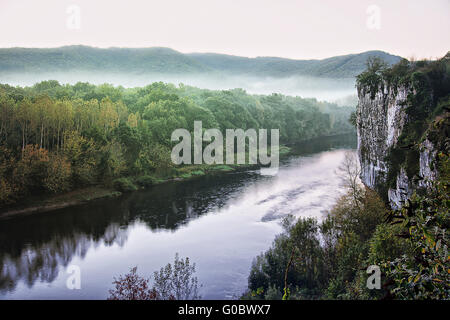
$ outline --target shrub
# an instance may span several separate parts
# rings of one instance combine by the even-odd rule
[[[111,300],[156,300],[156,294],[154,290],[149,288],[149,280],[142,277],[137,274],[137,267],[133,267],[128,274],[123,275],[125,276],[120,275],[118,279],[114,278],[113,284],[116,285],[114,289],[109,290],[110,296],[106,299]]]
[[[116,189],[123,192],[127,192],[136,191],[137,189],[136,185],[128,178],[121,178],[114,180],[113,185]]]
[[[195,300],[201,298],[198,293],[198,282],[197,277],[194,277],[195,269],[195,264],[191,265],[188,257],[184,259],[180,259],[178,254],[176,254],[174,264],[168,264],[158,272],[154,272],[154,284],[150,288],[150,278],[143,278],[137,274],[137,267],[132,268],[128,274],[121,276],[113,281],[114,289],[109,290],[109,295],[108,300]]]
[[[370,264],[378,265],[382,262],[387,261],[392,261],[403,254],[410,252],[410,247],[406,241],[398,236],[402,230],[401,226],[397,224],[389,224],[383,223],[378,225],[370,241],[369,256],[368,261],[369,259]]]
[[[192,171],[191,174],[194,176],[198,176],[203,175],[205,174],[203,170],[194,170],[196,171]]]
[[[233,168],[227,165],[217,165],[213,167],[212,170],[223,171],[233,171]]]
[[[178,253],[175,256],[175,260],[173,266],[169,263],[163,268],[161,268],[159,272],[154,272],[154,289],[157,294],[157,298],[163,300],[169,300],[173,299],[180,300],[195,300],[201,298],[198,293],[198,278],[193,276],[195,272],[195,262],[192,266],[188,257],[180,259]]]
[[[270,286],[267,291],[264,297],[265,300],[280,300],[282,299],[282,295],[281,290],[280,290],[275,286]]]
[[[154,177],[146,175],[145,175],[136,179],[136,182],[139,186],[144,187],[149,187],[155,184],[156,180]]]
[[[448,254],[449,239],[448,228],[450,224],[450,217],[448,207],[448,181],[440,181],[436,186],[435,194],[428,194],[422,197],[415,194],[401,210],[397,218],[402,222],[403,232],[401,236],[405,237],[412,249],[410,254],[404,254],[392,261],[387,261],[383,266],[388,277],[394,281],[394,287],[391,292],[396,298],[405,299],[447,299],[450,293],[450,260]]]

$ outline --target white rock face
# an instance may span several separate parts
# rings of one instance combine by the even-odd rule
[[[383,89],[378,91],[373,100],[369,91],[365,88],[359,88],[358,93],[359,101],[357,111],[358,149],[362,171],[361,178],[364,184],[371,188],[375,188],[379,184],[384,184],[386,181],[386,175],[388,170],[386,162],[386,157],[390,148],[396,145],[398,139],[407,120],[406,111],[406,100],[408,93],[408,89],[403,87],[399,88],[396,93],[392,88],[387,88],[385,83]]]
[[[388,189],[388,198],[390,202],[392,209],[396,210],[401,208],[408,198],[412,195],[412,191],[410,187],[410,183],[407,175],[404,169],[405,168],[401,168],[396,181],[396,189]]]
[[[388,99],[387,113],[387,142],[386,140],[387,147],[395,146],[407,120],[407,116],[405,112],[405,108],[407,95],[407,90],[404,88],[400,88],[398,91],[396,96],[392,99]]]
[[[406,112],[408,94],[415,94],[413,90],[406,87],[391,88],[387,87],[387,83],[383,83],[373,100],[367,87],[358,87],[358,94],[359,100],[357,110],[358,151],[361,167],[361,181],[370,188],[381,190],[380,186],[386,186],[387,175],[390,169],[386,160],[392,148],[396,147],[399,138],[408,119]],[[402,166],[397,174],[395,188],[390,188],[387,193],[390,204],[393,209],[400,209],[416,188],[431,188],[433,182],[437,177],[438,173],[433,164],[436,159],[437,150],[431,141],[425,140],[419,146],[419,176],[408,177],[406,169]]]
[[[429,189],[432,187],[432,183],[437,177],[437,170],[433,164],[435,161],[437,152],[433,144],[427,139],[421,144],[420,157],[419,161],[420,165],[420,177],[423,179],[419,181],[419,186],[425,188]]]

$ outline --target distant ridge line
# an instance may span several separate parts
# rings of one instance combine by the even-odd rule
[[[79,45],[71,45],[54,48],[24,48],[20,47],[8,48],[0,48],[0,74],[9,73],[39,73],[59,71],[107,71],[125,73],[151,73],[174,74],[219,73],[239,75],[266,76],[274,77],[309,76],[331,78],[352,78],[363,71],[368,57],[373,56],[379,57],[391,65],[396,63],[403,58],[378,50],[367,51],[360,53],[337,56],[323,59],[313,59],[303,60],[275,57],[256,57],[252,58],[218,53],[182,53],[170,48],[160,47],[134,48],[119,47],[101,48]]]

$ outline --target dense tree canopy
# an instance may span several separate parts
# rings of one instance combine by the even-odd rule
[[[289,97],[277,94],[266,96],[249,95],[244,90],[210,91],[182,85],[176,86],[159,82],[140,88],[115,87],[107,84],[97,86],[80,82],[74,85],[63,85],[50,79],[25,88],[0,85],[0,123],[1,173],[0,199],[3,204],[12,202],[25,195],[38,192],[59,192],[91,184],[109,184],[119,177],[167,174],[172,166],[170,152],[173,145],[170,139],[174,129],[183,128],[193,132],[194,120],[201,120],[204,128],[218,128],[225,134],[225,129],[248,128],[280,129],[280,143],[292,143],[317,136],[344,133],[354,130],[347,120],[353,108],[296,97]]]

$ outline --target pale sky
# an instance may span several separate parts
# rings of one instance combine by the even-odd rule
[[[450,0],[338,0],[221,0],[124,0],[0,0],[0,47],[56,47],[66,45],[80,44],[101,47],[150,47],[154,46],[169,47],[182,52],[212,52],[254,57],[259,56],[277,56],[298,59],[321,58],[376,49],[405,57],[426,58],[442,57],[450,48]]]

